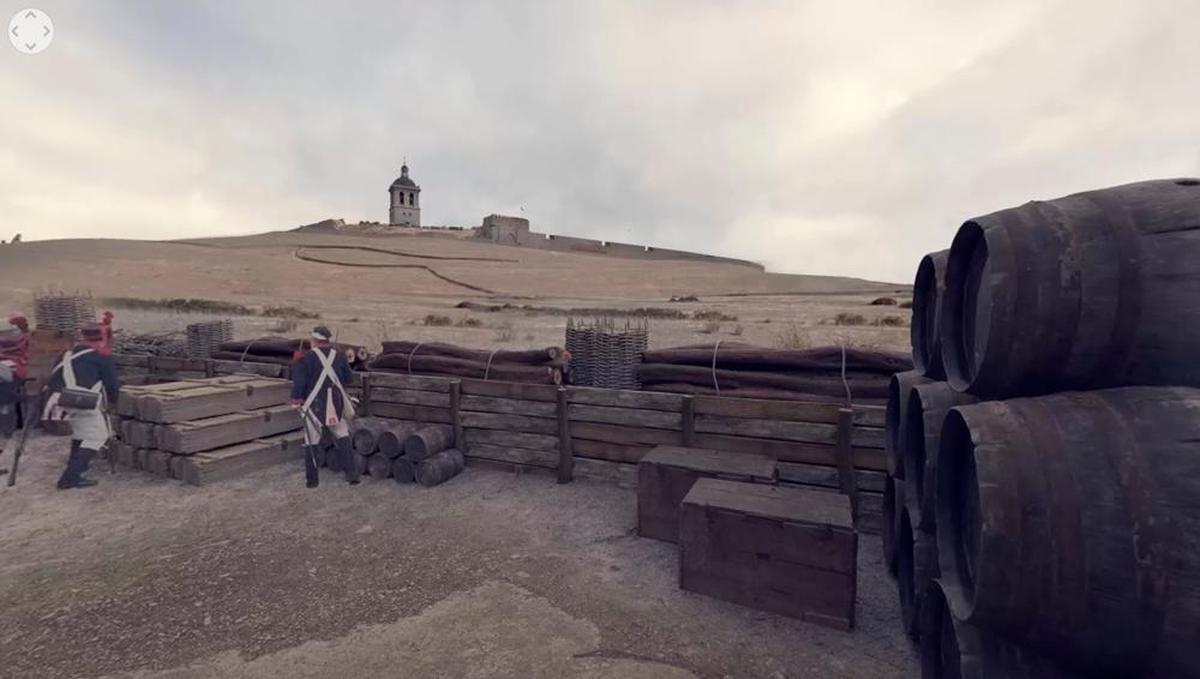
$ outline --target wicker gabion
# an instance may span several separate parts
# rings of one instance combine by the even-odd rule
[[[189,324],[186,329],[187,343],[187,352],[189,356],[207,358],[215,351],[219,351],[220,345],[233,339],[233,324],[230,319],[219,320]]]
[[[73,333],[85,324],[97,322],[94,302],[90,296],[84,296],[60,294],[49,294],[36,297],[34,301],[34,309],[36,322],[39,329],[51,330],[64,333]]]
[[[627,319],[619,323],[613,318],[601,318],[589,320],[568,318],[565,341],[566,348],[571,354],[570,382],[577,385],[623,389],[640,389],[637,369],[648,346],[649,329],[645,319]]]

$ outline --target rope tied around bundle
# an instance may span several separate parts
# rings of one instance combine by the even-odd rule
[[[847,354],[844,340],[841,343],[841,379],[846,392],[846,403],[847,407],[851,406],[853,401],[851,389],[846,376],[847,364]]]
[[[499,350],[500,349],[494,349],[489,355],[485,367],[483,379],[485,381],[489,379],[490,370],[494,357]]]
[[[424,343],[419,341],[409,354],[407,358],[407,368],[408,374],[412,375],[412,359],[416,353]]]
[[[717,375],[717,361],[718,351],[721,344],[721,340],[718,340],[715,344],[713,349],[712,366],[712,376],[714,388],[718,397],[720,394],[720,387]]]

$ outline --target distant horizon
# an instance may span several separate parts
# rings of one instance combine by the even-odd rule
[[[1200,63],[1200,3],[1183,0],[1016,0],[1006,3],[882,3],[870,0],[763,4],[693,3],[355,3],[353,12],[328,2],[71,3],[49,0],[38,6],[54,19],[55,41],[37,55],[4,48],[0,85],[13,105],[0,110],[4,175],[0,205],[9,232],[34,240],[104,236],[156,240],[232,237],[260,231],[255,225],[304,224],[314,215],[351,215],[386,223],[389,187],[405,159],[421,192],[422,221],[432,224],[471,224],[490,211],[525,216],[538,231],[717,254],[761,263],[776,272],[910,281],[921,255],[946,248],[962,221],[1021,203],[1144,179],[1200,175],[1200,91],[1187,64]]]

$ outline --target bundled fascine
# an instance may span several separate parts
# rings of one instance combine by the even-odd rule
[[[34,305],[35,317],[38,327],[71,334],[84,325],[96,321],[95,307],[91,297],[60,294],[52,294],[35,298]]]
[[[732,342],[710,345],[695,345],[643,352],[643,362],[637,369],[644,389],[692,394],[716,394],[739,397],[803,400],[848,400],[861,404],[882,403],[887,399],[889,383],[894,373],[912,369],[911,357],[898,352],[828,347],[803,350],[777,349]]]
[[[121,354],[160,356],[169,357],[184,357],[188,355],[188,347],[186,342],[179,337],[177,333],[131,333],[119,330],[114,333],[115,352]]]
[[[480,379],[541,384],[561,384],[570,357],[562,347],[521,350],[484,350],[461,347],[447,343],[433,342],[388,341],[383,343],[383,351],[371,364],[371,370],[408,374],[474,378]]]
[[[186,329],[188,354],[193,357],[209,357],[214,351],[218,351],[223,343],[231,341],[233,337],[233,324],[230,319],[219,320],[189,324]]]
[[[212,358],[216,359],[255,363],[272,363],[284,365],[290,365],[299,353],[312,347],[309,339],[296,339],[278,336],[266,336],[252,340],[224,341],[211,354]],[[371,355],[364,347],[336,342],[335,347],[346,355],[353,369],[358,370],[365,367]]]

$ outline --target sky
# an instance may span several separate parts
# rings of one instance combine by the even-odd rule
[[[388,188],[405,158],[420,186],[424,224],[476,225],[489,213],[525,215],[536,231],[703,251],[760,261],[773,271],[841,275],[908,283],[922,254],[948,247],[957,226],[970,217],[1026,202],[1142,179],[1200,175],[1200,0],[804,1],[607,0],[470,2],[203,2],[32,0],[54,20],[56,38],[46,51],[28,56],[0,43],[0,239],[19,231],[26,240],[77,237],[166,239],[276,231],[327,218],[387,221]],[[4,20],[31,3],[0,0]]]

